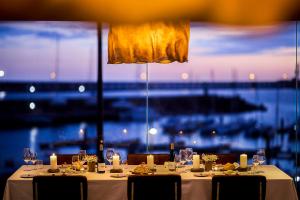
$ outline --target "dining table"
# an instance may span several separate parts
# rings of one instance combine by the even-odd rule
[[[132,172],[136,166],[132,165],[123,165],[123,174],[116,174],[110,173],[111,166],[106,167],[105,173],[87,172],[66,173],[65,175],[82,175],[86,177],[88,182],[88,200],[127,200],[127,178]],[[208,176],[198,177],[199,173],[190,171],[191,166],[186,166],[179,168],[174,172],[170,171],[164,166],[156,166],[157,169],[155,174],[180,174],[182,181],[182,200],[211,200],[212,188],[212,176],[217,174],[219,175],[223,172],[217,172],[211,171],[205,174]],[[266,188],[266,200],[298,200],[297,192],[292,178],[274,165],[263,165],[258,168],[259,175],[265,176],[267,181]],[[32,200],[33,198],[32,176],[41,175],[53,175],[47,172],[50,166],[44,165],[42,168],[29,171],[25,171],[26,166],[22,166],[8,178],[4,193],[3,200]],[[252,174],[258,174],[251,172],[243,172],[243,174],[251,175]],[[56,175],[62,175],[62,173],[57,173]]]

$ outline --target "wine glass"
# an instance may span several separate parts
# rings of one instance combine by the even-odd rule
[[[113,154],[119,156],[120,163],[122,163],[122,161],[121,154],[119,152],[115,152],[115,154]]]
[[[106,158],[110,164],[110,166],[113,160],[113,157],[115,153],[114,149],[110,148],[108,148],[106,152]]]
[[[186,148],[186,152],[187,156],[186,158],[187,162],[191,162],[192,161],[193,153],[193,149],[191,148]]]
[[[259,149],[257,152],[258,157],[258,161],[261,166],[265,161],[265,150],[263,149]]]
[[[78,155],[80,164],[80,170],[84,170],[83,164],[84,165],[86,161],[86,150],[80,150]]]
[[[257,155],[253,155],[252,161],[254,173],[255,172],[257,171],[257,167],[259,164],[259,156]]]
[[[180,161],[181,165],[184,165],[185,164],[187,160],[187,156],[186,149],[182,149],[179,151]]]
[[[31,152],[31,162],[33,166],[34,164],[33,169],[34,171],[36,169],[35,165],[37,160],[37,153],[35,152]]]
[[[26,169],[25,167],[24,171],[30,171],[28,164],[30,162],[31,158],[31,153],[30,148],[24,148],[23,155],[24,162],[26,163]]]
[[[79,160],[82,166],[85,162],[86,160],[86,150],[80,150],[78,156],[79,156]]]
[[[175,154],[174,158],[175,164],[176,162],[176,167],[179,167],[181,163],[179,162],[181,162],[180,155],[181,154]]]
[[[77,155],[73,155],[72,158],[72,165],[73,169],[77,170],[79,161],[79,156]]]

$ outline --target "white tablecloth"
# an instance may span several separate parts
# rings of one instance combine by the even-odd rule
[[[127,200],[127,178],[112,178],[108,172],[104,174],[90,173],[88,172],[83,174],[88,178],[88,199],[91,200],[101,199],[110,200]],[[265,172],[261,174],[267,177],[267,183],[266,200],[296,200],[298,199],[296,190],[292,178],[290,177],[275,166],[262,166],[261,170]],[[186,173],[181,173],[182,181],[182,200],[211,200],[211,177],[196,177],[190,172]],[[32,200],[32,178],[20,178],[21,174],[25,174],[23,166],[13,174],[7,181],[5,192],[3,198],[5,200]],[[135,166],[128,166],[124,171],[129,171]],[[45,169],[41,171],[34,171],[34,173],[44,174]]]

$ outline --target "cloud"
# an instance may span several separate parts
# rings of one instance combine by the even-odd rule
[[[33,35],[37,37],[50,39],[54,39],[58,38],[63,39],[69,39],[89,37],[97,35],[96,24],[87,22],[29,22],[2,22],[0,25],[0,38],[10,37],[14,37],[26,35]]]
[[[264,52],[273,49],[295,47],[295,39],[296,31],[294,23],[293,23],[279,25],[269,26],[252,27],[248,28],[242,27],[215,26],[204,24],[198,24],[191,27],[190,48],[190,52],[194,55],[198,53],[200,55],[214,56],[217,55],[247,54],[254,54]]]

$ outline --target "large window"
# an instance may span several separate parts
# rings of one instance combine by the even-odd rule
[[[45,163],[49,162],[49,156],[52,152],[61,153],[77,153],[80,148],[86,148],[91,153],[96,152],[96,129],[97,103],[96,99],[97,93],[97,25],[93,23],[69,22],[0,22],[0,29],[0,138],[1,153],[0,158],[0,164],[1,174],[18,168],[23,163],[23,148],[28,147],[37,152],[39,159],[43,159]]]
[[[102,28],[102,69],[98,69],[97,28],[95,23],[71,22],[1,22],[0,27],[0,144],[2,151],[0,155],[0,165],[1,173],[17,168],[22,162],[22,151],[24,147],[29,147],[38,152],[38,157],[46,162],[50,153],[77,153],[79,149],[87,149],[89,153],[96,153],[97,133],[97,95],[98,88],[103,91],[103,135],[105,147],[113,147],[121,153],[122,160],[126,160],[127,153],[155,152],[168,152],[169,143],[174,142],[177,152],[180,148],[191,147],[199,153],[248,153],[250,159],[259,147],[267,150],[267,163],[276,165],[292,176],[296,176],[297,137],[294,124],[298,124],[296,104],[297,93],[295,89],[296,81],[296,22],[277,25],[254,27],[233,27],[192,22],[189,52],[189,62],[181,64],[177,63],[165,64],[123,64],[113,65],[107,64],[107,44],[108,26]],[[102,70],[103,84],[97,81],[98,70]]]
[[[145,113],[144,107],[146,100],[145,94],[149,94],[149,129],[148,133],[150,153],[168,152],[168,147],[171,142],[175,143],[176,149],[191,147],[199,153],[248,153],[249,159],[260,148],[265,148],[267,155],[267,163],[276,165],[291,175],[295,176],[295,160],[296,146],[294,126],[296,121],[295,98],[295,50],[296,27],[295,22],[283,24],[270,26],[250,27],[233,27],[199,23],[192,23],[189,53],[189,62],[182,64],[178,63],[164,64],[148,64],[149,91],[146,90],[147,65],[130,64],[126,65],[113,65],[107,64],[107,28],[103,32],[103,59],[104,85],[110,85],[109,89],[104,87],[104,101],[112,102],[114,109],[104,107],[105,112],[113,111],[119,117],[112,120],[105,119],[104,128],[104,139],[112,146],[126,152],[145,152],[147,144],[147,136]],[[108,99],[114,95],[115,99]]]

